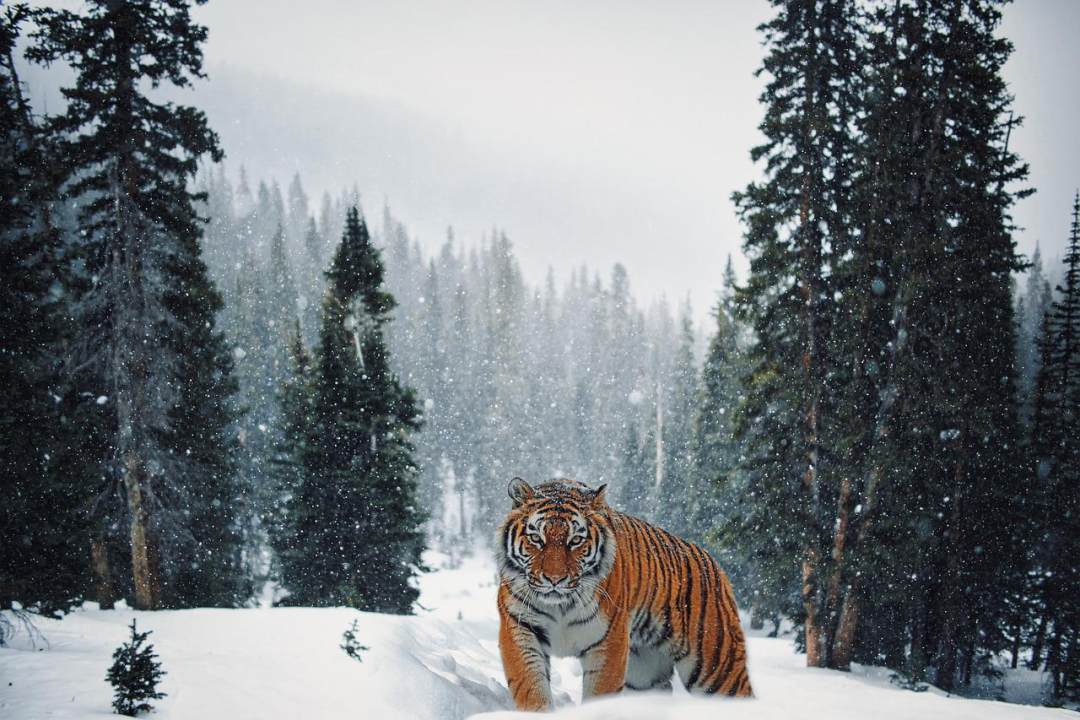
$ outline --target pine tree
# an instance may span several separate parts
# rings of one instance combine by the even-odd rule
[[[879,71],[870,78],[863,162],[869,169],[860,186],[864,245],[846,287],[851,329],[837,336],[860,338],[850,373],[872,402],[848,417],[849,434],[842,457],[858,470],[841,509],[860,507],[859,517],[840,516],[855,557],[836,584],[843,595],[832,659],[841,668],[860,650],[895,657],[907,644],[916,680],[929,661],[937,667],[937,682],[945,688],[969,675],[977,648],[992,650],[998,638],[970,636],[973,628],[995,628],[1000,607],[1002,568],[1014,568],[1012,523],[990,524],[990,517],[1012,517],[1023,494],[1009,470],[1017,449],[1011,273],[1020,268],[1010,233],[1009,205],[1022,194],[1009,187],[1026,176],[1026,169],[1006,147],[1013,121],[1004,121],[1010,99],[999,73],[1011,46],[994,34],[1000,16],[995,2],[934,4],[904,3],[881,9],[869,44]],[[872,603],[874,622],[859,615],[863,603]],[[904,639],[899,618],[908,618],[911,637]]]
[[[1059,702],[1080,698],[1080,572],[1074,559],[1080,551],[1080,440],[1076,431],[1080,417],[1080,196],[1079,192],[1074,201],[1071,229],[1065,256],[1064,284],[1057,287],[1058,299],[1045,317],[1040,348],[1043,361],[1037,379],[1033,440],[1034,482],[1041,499],[1036,508],[1042,518],[1037,564],[1042,580],[1039,590],[1041,609],[1046,625],[1046,669],[1051,673],[1053,701]],[[1041,655],[1041,647],[1034,654]]]
[[[163,347],[174,357],[173,372],[181,379],[167,414],[168,422],[159,442],[173,457],[182,459],[175,465],[184,480],[166,487],[176,494],[165,499],[168,506],[183,510],[167,514],[161,523],[165,548],[163,604],[174,607],[240,606],[252,595],[252,584],[244,559],[245,530],[250,524],[251,503],[250,489],[238,473],[236,458],[239,448],[237,433],[238,412],[233,398],[238,389],[233,360],[223,333],[216,329],[215,318],[224,303],[209,278],[195,237],[187,236],[185,250],[166,259],[165,268],[171,279],[162,297],[163,308],[176,320],[172,330],[165,334]]]
[[[269,276],[266,288],[266,306],[259,309],[269,315],[270,346],[275,351],[272,355],[272,374],[274,378],[281,378],[286,373],[288,365],[286,350],[289,344],[289,335],[298,318],[297,309],[298,294],[286,246],[286,238],[283,226],[278,224],[271,238],[269,258]]]
[[[71,393],[62,374],[63,347],[68,329],[64,322],[66,278],[62,274],[61,239],[53,224],[50,208],[57,192],[49,171],[53,160],[40,127],[32,119],[20,85],[13,54],[20,27],[30,13],[24,5],[7,7],[0,19],[0,304],[4,309],[0,322],[0,382],[5,389],[0,396],[0,543],[6,550],[0,554],[0,609],[11,610],[13,601],[48,614],[66,609],[87,590],[87,564],[84,557],[89,535],[87,513],[93,462],[71,462],[74,455],[63,435],[71,425],[64,413],[70,409]],[[4,620],[0,620],[0,643],[3,638]]]
[[[794,544],[801,563],[802,620],[809,664],[846,668],[853,658],[908,666],[916,680],[932,664],[942,687],[969,681],[974,667],[1005,647],[1004,626],[1024,580],[1023,519],[1027,498],[1014,473],[1018,443],[1011,274],[1020,268],[1008,214],[1027,169],[1008,148],[1008,132],[1020,120],[1006,117],[1010,99],[999,73],[1011,45],[997,36],[998,2],[900,3],[872,6],[865,17],[852,3],[787,3],[764,29],[769,46],[765,143],[754,156],[767,161],[768,181],[736,196],[746,226],[751,272],[739,304],[754,333],[745,401],[738,420],[746,458],[738,475],[743,495],[725,535],[740,542],[757,567],[785,571]],[[790,519],[769,517],[776,507],[795,510]]]
[[[664,486],[657,497],[656,516],[658,522],[669,531],[681,537],[690,538],[693,525],[693,507],[698,495],[694,474],[695,470],[692,449],[693,419],[698,400],[698,374],[694,356],[695,341],[691,310],[688,302],[681,313],[679,343],[673,360],[671,386],[665,410],[664,431],[664,457],[665,467]]]
[[[832,504],[832,485],[824,452],[831,415],[827,381],[837,361],[828,355],[833,294],[827,269],[850,243],[854,144],[849,131],[858,102],[858,70],[855,25],[858,9],[848,0],[774,2],[778,15],[760,28],[770,49],[762,68],[771,78],[761,99],[768,109],[761,127],[767,141],[752,151],[754,160],[766,160],[767,180],[733,196],[746,226],[745,247],[751,263],[744,304],[757,340],[749,353],[752,365],[744,427],[752,483],[768,486],[771,492],[751,495],[755,504],[767,498],[779,502],[798,519],[787,527],[801,545],[803,613],[808,666],[827,665],[831,626],[825,610],[827,543],[831,526],[825,517]],[[751,521],[745,530],[773,534],[774,529]]]
[[[268,463],[268,473],[272,480],[270,493],[278,502],[266,503],[260,509],[260,527],[266,531],[271,546],[279,553],[292,542],[293,527],[286,512],[293,495],[303,482],[306,470],[315,458],[311,454],[316,448],[313,442],[314,422],[314,393],[311,356],[304,342],[300,327],[296,324],[289,345],[290,371],[279,390],[279,403],[281,410],[281,430],[275,440]],[[278,558],[276,565],[280,565],[282,559]]]
[[[160,607],[165,599],[163,573],[176,558],[166,556],[189,528],[175,499],[186,497],[185,478],[193,460],[174,452],[177,445],[196,444],[209,449],[203,440],[175,437],[168,419],[182,400],[207,404],[192,415],[220,418],[220,404],[231,382],[217,350],[211,346],[201,362],[182,361],[174,350],[213,335],[213,314],[219,302],[199,257],[200,226],[192,203],[201,199],[187,189],[199,156],[221,157],[216,135],[207,127],[205,116],[194,108],[154,102],[145,90],[166,83],[182,88],[203,75],[201,49],[207,29],[192,22],[187,0],[139,0],[123,3],[93,0],[82,14],[45,8],[35,13],[38,26],[28,57],[37,62],[65,61],[77,72],[74,86],[64,89],[67,110],[51,122],[60,150],[67,159],[65,192],[80,201],[78,240],[74,259],[81,272],[82,291],[74,308],[79,326],[78,364],[111,413],[113,458],[107,477],[116,478],[126,497],[135,606],[150,609]],[[207,381],[220,384],[209,397],[191,391],[198,378],[185,374],[213,369],[225,371]],[[207,475],[226,486],[232,477],[214,470]],[[178,301],[186,293],[200,308]]]
[[[1042,330],[1043,318],[1049,310],[1052,299],[1051,286],[1044,273],[1041,249],[1037,244],[1027,271],[1023,294],[1018,298],[1017,311],[1017,368],[1018,390],[1022,404],[1021,412],[1025,427],[1030,433],[1032,409],[1030,405],[1039,368],[1039,359],[1038,345]]]
[[[651,519],[655,501],[654,494],[654,458],[650,457],[649,437],[647,433],[642,436],[634,425],[630,425],[627,429],[621,455],[620,470],[619,474],[622,484],[620,492],[620,510],[625,513],[646,519]]]
[[[310,217],[308,197],[303,187],[299,172],[293,174],[287,190],[288,198],[288,227],[290,236],[298,245],[303,238]]]
[[[744,364],[740,344],[740,326],[735,314],[736,281],[730,255],[726,265],[723,293],[713,312],[716,326],[708,345],[703,365],[699,396],[693,426],[692,447],[694,467],[693,504],[689,514],[690,538],[704,541],[718,550],[725,558],[724,567],[740,591],[757,595],[783,586],[781,582],[761,583],[761,587],[747,579],[740,551],[744,547],[741,542],[731,547],[716,542],[715,529],[725,538],[727,526],[735,516],[734,509],[744,496],[739,469],[740,444],[736,439],[736,419],[741,403],[741,376]]]
[[[285,530],[277,540],[284,587],[289,591],[288,604],[348,605],[362,610],[409,613],[418,592],[410,582],[420,564],[422,511],[416,504],[416,475],[410,437],[420,426],[413,390],[402,387],[390,369],[383,331],[395,299],[383,289],[383,266],[379,251],[372,245],[366,226],[355,207],[348,211],[343,237],[327,276],[331,286],[322,307],[320,343],[312,372],[312,415],[307,450],[300,455],[300,477],[286,505]],[[286,409],[287,416],[296,417],[296,407]]]
[[[152,711],[152,705],[147,701],[165,698],[166,694],[156,690],[161,679],[166,674],[162,669],[153,645],[144,645],[152,631],[138,632],[134,618],[130,626],[131,633],[129,641],[123,644],[114,651],[112,664],[107,672],[106,679],[114,688],[113,708],[117,714],[135,717],[138,713]]]

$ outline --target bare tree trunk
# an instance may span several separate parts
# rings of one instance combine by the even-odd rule
[[[830,657],[830,666],[846,670],[851,659],[842,657],[843,665],[837,665],[836,651],[838,648],[840,591],[844,567],[846,546],[852,507],[852,485],[850,476],[846,474],[841,480],[839,493],[837,517],[832,550],[832,568],[830,573],[826,603],[826,621],[831,630],[832,646]],[[844,647],[850,648],[851,641],[847,640]]]
[[[863,575],[854,575],[850,582],[841,605],[831,652],[832,668],[848,670],[854,653],[857,630],[862,607]],[[884,471],[879,461],[871,471],[866,487],[862,521],[859,526],[856,542],[858,547],[865,547],[868,543],[873,524],[879,489]],[[878,422],[879,428],[884,428],[884,418],[879,415]]]
[[[130,517],[130,537],[136,608],[147,610],[159,609],[161,601],[161,592],[156,541],[152,528],[147,499],[142,487],[143,478],[141,464],[137,456],[131,453],[125,461],[124,482],[127,493]]]
[[[100,608],[104,610],[110,610],[114,608],[116,599],[116,593],[112,582],[111,571],[108,558],[107,547],[105,540],[99,537],[93,537],[90,544],[91,566],[94,588],[94,594]]]
[[[816,579],[819,560],[816,548],[808,546],[802,568],[802,595],[806,616],[804,624],[804,629],[808,667],[825,667],[823,641],[818,610]]]

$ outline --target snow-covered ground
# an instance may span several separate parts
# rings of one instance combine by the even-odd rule
[[[125,640],[131,618],[136,616],[140,629],[149,629],[166,673],[162,688],[169,696],[157,703],[153,717],[171,720],[261,720],[357,718],[459,719],[474,716],[489,720],[527,717],[513,712],[498,657],[494,575],[490,559],[468,558],[456,569],[445,568],[447,557],[429,552],[428,565],[441,569],[423,576],[419,615],[405,618],[334,609],[277,608],[234,610],[208,609],[149,613],[82,609],[61,621],[37,620],[48,645],[20,633],[8,648],[0,648],[0,719],[109,717],[112,690],[103,679],[114,648]],[[934,689],[917,694],[891,686],[885,670],[859,669],[851,673],[806,669],[789,640],[751,637],[749,647],[751,675],[757,697],[753,700],[697,699],[678,691],[674,696],[627,696],[580,706],[580,670],[575,660],[559,660],[553,665],[553,683],[566,706],[558,715],[567,718],[723,718],[746,719],[798,718],[970,718],[979,720],[1076,717],[1067,711],[945,696]],[[370,648],[359,663],[340,651],[341,634],[356,618],[360,643]]]

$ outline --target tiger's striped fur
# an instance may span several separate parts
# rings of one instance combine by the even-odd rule
[[[551,709],[550,656],[577,656],[583,665],[583,697],[620,692],[624,687],[636,690],[670,690],[674,670],[690,692],[751,696],[744,639],[731,586],[722,570],[705,551],[646,522],[611,509],[604,500],[604,485],[595,491],[574,480],[554,480],[533,488],[517,477],[508,488],[514,504],[498,535],[500,649],[509,687],[518,708],[526,710]]]

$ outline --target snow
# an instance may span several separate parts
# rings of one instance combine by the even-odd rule
[[[438,569],[423,576],[417,617],[386,616],[340,608],[203,609],[149,613],[127,610],[99,611],[91,604],[61,620],[36,619],[48,645],[20,631],[10,647],[0,648],[0,716],[14,720],[45,718],[98,718],[110,716],[111,689],[103,679],[114,648],[125,640],[130,619],[137,616],[139,628],[153,630],[151,637],[166,673],[161,689],[169,695],[156,703],[153,717],[163,720],[195,719],[386,718],[508,720],[532,716],[513,712],[498,656],[494,571],[490,558],[480,552],[450,569],[450,557],[429,551],[425,563]],[[751,637],[748,648],[756,699],[743,701],[693,698],[678,689],[674,696],[634,695],[577,705],[580,701],[580,667],[574,659],[555,660],[552,670],[553,686],[562,709],[555,716],[570,719],[732,718],[749,720],[797,717],[897,719],[918,717],[984,720],[1067,717],[1064,711],[947,696],[934,688],[918,694],[892,686],[886,669],[858,667],[851,673],[807,669],[788,638]],[[357,619],[359,643],[368,647],[359,663],[339,649],[343,632]],[[1039,674],[1016,675],[1017,690],[1027,701],[1038,701]]]

